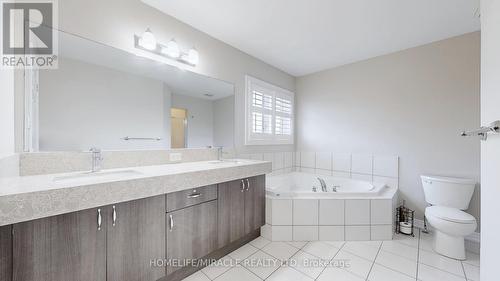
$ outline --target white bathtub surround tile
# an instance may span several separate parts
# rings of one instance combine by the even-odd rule
[[[224,273],[236,265],[236,261],[228,255],[227,255],[209,265],[201,270],[205,275],[206,275],[212,280],[216,278]]]
[[[480,268],[471,264],[463,263],[463,267],[465,272],[466,278],[468,280],[476,281],[480,281]]]
[[[345,225],[370,225],[370,200],[345,200]],[[370,240],[369,238],[363,240]]]
[[[333,171],[332,174],[332,176],[342,178],[351,178],[351,176],[350,172]]]
[[[292,225],[293,221],[293,201],[288,199],[272,199],[271,210],[271,219],[272,225]]]
[[[377,176],[374,175],[373,178],[373,182],[376,183],[382,183],[392,188],[398,188],[399,186],[399,182],[398,178],[393,178]]]
[[[316,242],[310,242],[305,245],[302,249],[302,251],[304,251],[314,256],[325,260],[329,260],[333,258],[338,252],[340,250],[339,248],[327,243],[318,241]]]
[[[291,259],[294,261],[293,266],[295,269],[314,279],[315,279],[319,276],[326,266],[323,266],[321,259],[308,253],[303,251],[300,251],[294,255]]]
[[[298,226],[294,225],[293,228],[293,241],[317,241],[318,239],[318,226]]]
[[[375,264],[371,270],[369,277],[368,275],[368,280],[371,281],[414,281],[415,277],[412,278],[406,275],[383,266],[376,264]]]
[[[271,240],[274,241],[292,241],[293,239],[293,227],[291,226],[271,225]]]
[[[303,248],[308,242],[304,241],[292,241],[290,242],[286,242],[290,245],[299,249]]]
[[[320,224],[319,229],[319,240],[322,241],[341,241],[345,240],[344,234],[345,232],[345,227],[343,226],[321,226]]]
[[[315,165],[315,153],[313,152],[300,152],[300,165],[301,167],[310,168],[316,168]]]
[[[333,170],[335,171],[351,173],[351,163],[352,158],[351,154],[345,153],[340,153],[334,152],[333,155]]]
[[[301,166],[301,153],[299,152],[294,152],[294,166],[299,167]]]
[[[352,154],[352,166],[351,171],[352,173],[373,175],[373,156],[368,154]]]
[[[417,260],[418,249],[415,247],[407,245],[407,244],[394,241],[384,241],[381,250],[384,251],[389,252],[414,261],[418,261]],[[407,239],[411,239],[409,238],[407,237]],[[418,244],[418,239],[417,242]]]
[[[267,245],[267,244],[271,243],[271,241],[261,236],[258,237],[250,242],[251,245],[259,249],[261,249]]]
[[[267,279],[265,280],[270,281],[311,281],[315,280],[302,273],[291,267],[282,267],[276,271]]]
[[[284,152],[284,168],[290,168],[294,166],[293,157],[293,152]]]
[[[419,263],[418,268],[418,280],[425,281],[466,281],[465,277],[452,274],[448,272],[440,270],[434,267]]]
[[[318,225],[318,208],[319,202],[315,199],[297,199],[293,201],[293,225]]]
[[[245,244],[245,245],[241,247],[230,253],[229,252],[229,256],[233,258],[237,263],[239,263],[253,254],[259,250],[255,247],[249,244]]]
[[[316,152],[316,163],[315,168],[325,170],[332,170],[333,168],[332,162],[333,160],[333,156],[331,152]]]
[[[336,260],[346,260],[348,267],[347,265],[344,269],[351,273],[352,273],[364,279],[368,276],[373,262],[365,259],[359,256],[353,254],[342,249],[334,258]]]
[[[445,257],[440,255],[436,253],[424,251],[420,251],[419,256],[419,262],[426,265],[460,276],[464,276],[462,265],[460,261]]]
[[[390,225],[371,225],[371,240],[391,240],[393,235],[393,225],[389,224]]]
[[[191,275],[184,279],[182,280],[185,281],[208,281],[212,280],[208,278],[202,271],[199,271]]]
[[[372,225],[392,224],[393,218],[393,207],[392,205],[393,203],[391,199],[373,199],[375,200],[371,200],[370,204],[371,222]]]
[[[275,167],[274,160],[274,154],[272,153],[263,153],[263,161],[268,161],[273,163],[272,168],[274,170],[275,170],[274,165]]]
[[[469,252],[467,250],[466,255],[466,260],[463,261],[463,263],[465,263],[479,267],[480,265],[480,255],[475,253]]]
[[[319,225],[336,225],[340,226],[344,225],[344,200],[334,199],[328,200],[330,199],[319,199]]]
[[[262,247],[262,251],[263,251],[277,259],[282,260],[286,260],[293,256],[295,253],[299,251],[300,250],[292,246],[285,242],[271,242],[263,248]]]
[[[365,226],[352,226],[346,225],[345,228],[345,240],[348,241],[363,241],[370,240],[370,227],[369,225]]]
[[[258,251],[248,258],[242,262],[242,265],[260,278],[265,279],[268,277],[276,270],[281,266],[281,262],[276,259],[268,254],[262,251]]]
[[[272,224],[272,205],[274,200],[270,198],[266,197],[265,200],[266,207],[265,208],[265,220],[266,224]]]
[[[402,257],[385,251],[381,251],[377,256],[375,262],[388,268],[399,272],[411,277],[416,278],[417,270],[417,264],[414,260],[410,260]]]
[[[398,178],[399,170],[399,158],[396,156],[387,156],[375,155],[373,158],[373,173],[374,175],[387,177]]]
[[[236,280],[241,281],[260,281],[261,279],[247,269],[242,266],[236,266],[226,272],[216,279],[218,281],[232,281]]]
[[[376,243],[356,242],[348,241],[350,242],[346,242],[346,243],[342,249],[343,250],[351,253],[371,261],[375,260],[375,256],[376,257],[380,247]]]
[[[315,174],[319,175],[332,176],[332,172],[331,170],[315,169]]]
[[[363,181],[372,182],[373,178],[374,177],[370,174],[364,174],[354,173],[354,171],[351,175],[351,178],[355,180],[359,180]]]
[[[334,280],[343,281],[364,281],[365,279],[353,274],[348,271],[341,268],[333,267],[327,267],[317,280],[320,281],[330,281]]]
[[[272,226],[268,224],[264,224],[266,225],[261,226],[260,231],[261,229],[261,236],[268,240],[272,240]]]
[[[283,152],[276,152],[275,154],[274,152],[273,163],[273,170],[279,170],[284,168],[285,167],[284,154]]]

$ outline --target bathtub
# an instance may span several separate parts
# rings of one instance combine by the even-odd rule
[[[397,187],[383,182],[373,182],[313,174],[314,173],[293,172],[285,174],[266,176],[266,223],[261,229],[262,236],[272,241],[321,241],[391,240],[394,232],[395,209],[397,205]],[[324,179],[328,191],[322,191],[318,177]]]
[[[367,197],[375,197],[383,192],[387,185],[384,183],[373,183],[365,181],[328,176],[297,172],[267,177],[266,182],[266,195],[284,198],[344,198]],[[327,192],[322,191],[318,178],[322,179],[326,182]]]

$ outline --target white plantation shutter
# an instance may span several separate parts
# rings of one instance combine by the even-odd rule
[[[246,114],[247,118],[246,131],[246,144],[258,145],[259,144],[293,144],[293,117],[294,97],[293,93],[247,75],[246,80],[247,84],[246,95]]]

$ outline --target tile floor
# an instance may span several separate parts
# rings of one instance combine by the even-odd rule
[[[271,242],[261,237],[254,240],[229,254],[214,264],[190,276],[183,280],[190,281],[254,281],[263,280],[282,281],[334,280],[343,281],[404,281],[409,280],[434,281],[479,281],[479,255],[467,252],[467,260],[462,262],[441,256],[432,251],[432,239],[431,234],[417,233],[415,237],[397,236],[391,241],[329,242],[320,241],[314,242]],[[279,261],[288,261],[290,264],[283,264]]]

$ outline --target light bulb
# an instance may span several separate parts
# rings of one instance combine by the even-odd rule
[[[177,43],[173,38],[166,46],[167,47],[162,48],[162,50],[161,52],[166,55],[173,58],[178,58],[180,55],[180,51],[179,47]]]
[[[199,61],[199,55],[198,51],[194,48],[193,48],[189,50],[187,60],[190,64],[195,65],[197,65]]]
[[[148,50],[155,50],[157,46],[156,38],[155,37],[149,28],[148,27],[139,40],[139,45]]]

